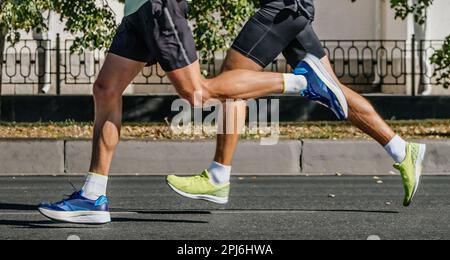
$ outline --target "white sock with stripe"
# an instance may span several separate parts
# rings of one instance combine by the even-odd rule
[[[388,154],[393,158],[396,163],[400,163],[404,161],[406,157],[406,152],[407,142],[400,137],[400,136],[397,135],[384,147]]]
[[[211,179],[212,182],[217,185],[222,185],[226,184],[230,182],[231,175],[231,171],[232,167],[230,166],[223,165],[217,162],[213,161],[209,167],[208,169]]]
[[[289,74],[283,74],[284,82],[284,90],[283,94],[300,94],[301,91],[307,88],[307,81],[305,77],[301,75]]]
[[[106,176],[101,175],[93,173],[88,173],[86,177],[85,183],[82,189],[82,196],[90,200],[96,200],[100,197],[102,196],[106,196],[108,177]]]

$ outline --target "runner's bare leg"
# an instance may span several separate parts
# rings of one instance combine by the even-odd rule
[[[144,67],[146,63],[137,62],[112,54],[108,54],[104,64],[96,81],[93,88],[95,104],[95,116],[94,131],[92,145],[92,155],[90,168],[90,172],[107,176],[109,173],[113,156],[120,139],[120,134],[122,118],[122,96],[125,90],[136,76]]]
[[[369,102],[369,101],[343,84],[340,84],[347,98],[349,109],[349,121],[354,125],[373,138],[379,143],[384,146],[395,136],[394,132],[380,116]],[[231,165],[232,161],[237,145],[240,136],[236,130],[233,134],[219,134],[217,137],[217,143],[215,161],[225,165]],[[224,71],[248,69],[247,70],[261,71],[263,69],[261,66],[234,50],[230,50],[224,63]],[[321,60],[331,75],[333,75],[338,82],[340,82],[335,74],[327,56]],[[241,108],[233,115],[236,117],[245,117],[245,109]],[[241,107],[244,104],[234,104]],[[229,114],[228,116],[234,116]]]

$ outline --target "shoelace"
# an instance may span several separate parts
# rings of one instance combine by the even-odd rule
[[[411,148],[411,152],[412,158],[414,162],[416,161],[419,153],[419,150],[417,146],[416,145],[412,145]]]
[[[188,179],[190,184],[195,183],[197,183],[202,180],[210,178],[209,177],[204,171],[202,174],[195,176],[192,177]]]
[[[73,193],[69,195],[69,194],[64,195],[66,198],[56,203],[57,204],[63,204],[67,201],[71,200],[79,195],[80,192],[75,186],[72,182],[70,178],[70,176],[67,181],[71,186],[73,189]]]
[[[305,97],[306,97],[312,101],[315,101],[322,105],[327,107],[331,107],[331,106],[327,100],[316,94],[312,92],[307,89],[306,89],[302,91],[302,95]]]
[[[203,173],[200,175],[195,176],[190,180],[193,182],[199,181],[204,179],[208,177]]]
[[[81,191],[76,191],[70,195],[64,195],[66,198],[60,201],[55,203],[56,204],[63,204],[64,206],[65,202],[66,202],[71,200],[79,196],[80,192]]]
[[[302,95],[309,98],[310,99],[316,101],[316,100],[320,100],[323,98],[319,95],[318,95],[315,93],[309,90],[311,89],[307,88],[302,91]]]

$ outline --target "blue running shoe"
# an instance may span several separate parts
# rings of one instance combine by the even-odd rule
[[[346,120],[348,117],[348,105],[344,94],[339,85],[327,71],[320,60],[316,57],[310,54],[308,54],[305,59],[301,62],[294,71],[294,74],[298,75],[302,75],[307,79],[308,85],[306,89],[302,91],[301,95],[313,101],[315,101],[329,108],[335,113],[339,120]]]
[[[87,199],[82,196],[82,191],[79,191],[72,194],[69,198],[53,204],[45,203],[40,204],[38,208],[39,212],[48,218],[52,220],[72,223],[85,224],[105,224],[111,222],[111,219],[109,211],[109,205],[107,197],[102,196],[96,201]]]

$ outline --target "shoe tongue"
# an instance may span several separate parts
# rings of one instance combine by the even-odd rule
[[[71,195],[70,194],[70,198],[77,198],[82,197],[83,193],[83,192],[84,191],[80,190],[75,192]]]
[[[200,176],[205,178],[210,179],[209,173],[208,170],[204,170]]]
[[[70,200],[79,199],[80,197],[84,197],[82,195],[82,190],[78,191],[77,191],[70,195],[66,195],[67,197],[68,198],[64,199],[63,200],[56,203],[54,204],[61,204],[65,202],[66,201]]]

